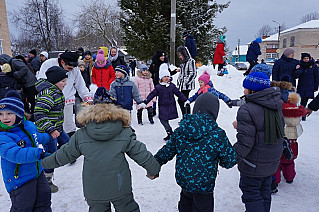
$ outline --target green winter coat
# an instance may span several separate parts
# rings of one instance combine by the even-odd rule
[[[64,145],[56,152],[43,160],[41,164],[47,169],[56,168],[67,164],[84,154],[84,161],[82,174],[83,188],[85,198],[91,200],[108,200],[115,199],[132,192],[131,179],[131,175],[128,163],[125,157],[125,153],[138,164],[146,169],[150,175],[154,175],[158,174],[160,170],[160,166],[151,153],[146,148],[145,144],[136,140],[136,136],[128,126],[130,122],[130,116],[129,111],[120,108],[112,104],[96,104],[98,105],[89,106],[83,109],[77,117],[78,122],[86,126],[79,130],[73,135],[68,143]]]

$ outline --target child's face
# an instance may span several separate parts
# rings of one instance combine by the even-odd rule
[[[310,58],[308,57],[304,57],[303,60],[303,62],[309,62],[310,60]]]
[[[115,56],[117,52],[117,49],[113,48],[112,48],[110,53],[113,58]]]
[[[91,57],[88,53],[86,56],[85,54],[85,59],[89,60]]]
[[[64,79],[55,84],[55,87],[56,85],[59,89],[60,90],[62,91],[66,84],[67,78]]]
[[[80,71],[83,72],[85,70],[85,66],[84,65],[80,65],[82,66],[79,66]]]
[[[97,61],[98,64],[102,65],[104,62],[105,61]]]
[[[244,94],[247,95],[249,94],[249,89],[244,88],[246,89],[244,89]]]
[[[118,71],[116,71],[115,76],[116,74],[116,78],[121,79],[123,79],[125,76],[122,72]]]
[[[13,112],[9,111],[0,111],[0,121],[4,124],[8,126],[10,126],[14,125],[14,124],[16,120],[16,116]]]
[[[204,87],[205,85],[205,83],[201,80],[199,80],[199,83],[200,87]]]
[[[147,70],[143,70],[142,73],[143,76],[147,76],[149,73],[149,71]]]
[[[161,80],[161,81],[165,83],[168,83],[170,81],[170,77],[168,76],[163,77]]]

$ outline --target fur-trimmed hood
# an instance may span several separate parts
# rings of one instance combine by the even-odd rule
[[[142,71],[137,71],[137,76],[141,78],[147,78],[148,79],[152,77],[152,75],[149,71],[149,74],[145,76],[140,72]]]
[[[291,82],[281,81],[271,81],[271,87],[279,87],[282,91],[283,89],[292,90],[292,84]]]

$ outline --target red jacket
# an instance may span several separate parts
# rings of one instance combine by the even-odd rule
[[[217,43],[216,49],[215,50],[214,59],[213,63],[216,64],[222,64],[224,63],[223,56],[225,56],[226,55],[224,51],[224,44],[222,43]]]
[[[108,90],[110,89],[110,85],[115,79],[115,72],[112,66],[107,63],[104,67],[101,68],[96,65],[96,63],[95,62],[92,71],[92,83],[97,85],[99,87],[104,87]]]

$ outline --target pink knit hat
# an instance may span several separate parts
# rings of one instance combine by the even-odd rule
[[[97,63],[96,61],[97,66],[101,68],[105,66],[106,64],[106,60],[104,55],[104,51],[103,49],[99,49],[97,55],[96,59]],[[103,63],[101,64],[98,63],[98,61],[103,61]]]
[[[205,72],[197,79],[203,81],[205,84],[206,86],[208,84],[210,80],[210,76],[207,71],[203,71]]]

